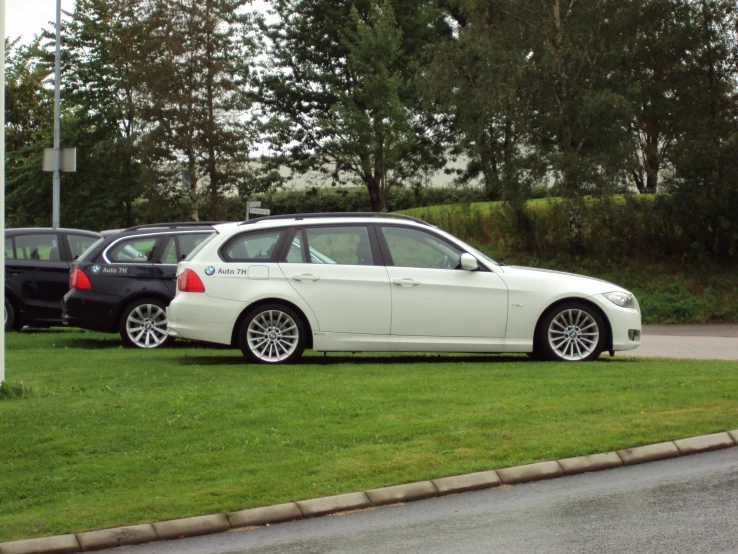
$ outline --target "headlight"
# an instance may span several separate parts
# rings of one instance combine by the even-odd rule
[[[624,292],[610,292],[608,293],[604,293],[603,296],[618,306],[626,308],[633,308],[635,303],[634,302],[634,297],[632,294]]]

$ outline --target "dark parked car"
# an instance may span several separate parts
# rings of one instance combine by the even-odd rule
[[[10,331],[26,325],[43,327],[62,324],[61,302],[64,295],[68,290],[68,282],[71,263],[103,235],[99,233],[83,230],[59,228],[20,228],[5,230],[5,330]]]
[[[165,309],[175,294],[177,263],[215,232],[210,223],[170,223],[138,226],[123,230],[105,231],[103,238],[74,262],[68,275],[69,289],[63,300],[63,325],[104,332],[119,333],[125,345],[142,348],[154,348],[166,345],[172,340],[168,335]]]

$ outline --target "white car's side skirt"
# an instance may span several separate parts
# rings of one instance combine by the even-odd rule
[[[524,353],[533,351],[533,339],[478,338],[474,337],[441,337],[419,336],[377,335],[360,335],[356,334],[315,332],[313,336],[313,350],[320,352],[339,351],[359,352],[364,351],[388,351],[411,352],[417,351],[432,352],[517,352]]]

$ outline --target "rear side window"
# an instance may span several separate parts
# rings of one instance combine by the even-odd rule
[[[274,259],[279,241],[287,231],[282,229],[265,232],[242,234],[230,240],[222,249],[221,253],[226,260],[236,262],[259,261],[275,261]]]
[[[11,259],[15,258],[15,254],[13,246],[13,239],[11,238],[6,238],[5,241],[5,258],[11,258]]]
[[[194,250],[209,237],[213,233],[188,233],[186,234],[174,235],[169,238],[159,261],[164,264],[175,265],[181,260],[183,260]]]
[[[100,237],[85,250],[77,259],[77,261],[87,261],[90,257],[94,251],[96,251],[98,246],[107,239],[104,237]]]
[[[138,237],[120,241],[108,250],[107,257],[110,262],[126,263],[135,262],[147,262],[151,260],[151,256],[157,241],[157,237]]]
[[[185,261],[189,261],[193,259],[197,254],[199,252],[212,240],[217,236],[218,232],[213,232],[205,237],[185,258]]]
[[[341,227],[305,228],[310,255],[311,262],[350,265],[373,265],[374,263],[368,229],[363,226],[349,226]]]
[[[35,234],[33,235],[22,235],[14,237],[15,243],[15,254],[16,259],[27,260],[52,261],[60,261],[58,238],[57,234]],[[6,254],[8,254],[7,241],[6,242]]]
[[[83,253],[92,245],[98,241],[96,237],[81,235],[67,235],[67,239],[73,259],[77,259]]]

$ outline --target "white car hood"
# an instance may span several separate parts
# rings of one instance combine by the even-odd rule
[[[595,278],[572,273],[529,267],[505,265],[498,268],[502,270],[503,275],[533,277],[540,276],[540,283],[555,283],[566,284],[586,294],[599,294],[616,291],[629,292],[622,287],[607,281]]]

